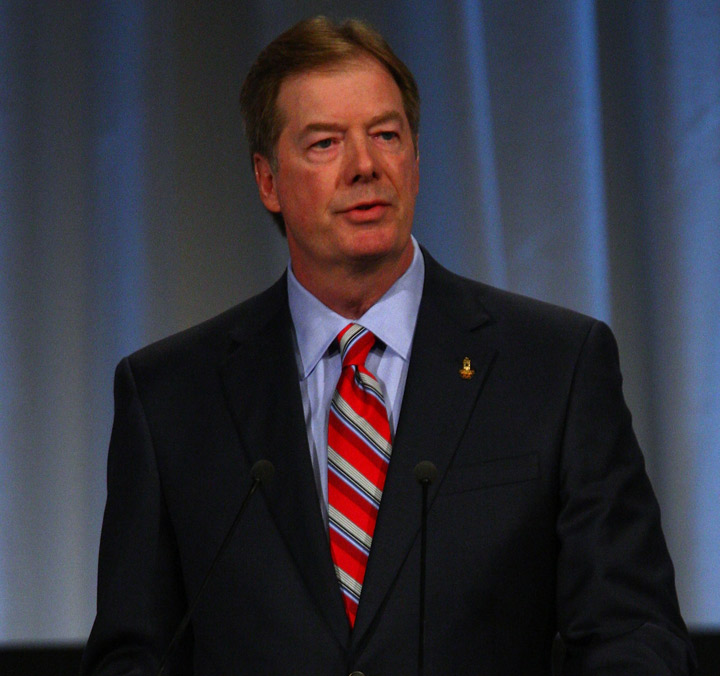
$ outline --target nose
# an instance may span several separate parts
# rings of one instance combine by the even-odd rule
[[[372,144],[372,140],[366,136],[360,137],[349,137],[346,141],[346,178],[349,183],[355,183],[372,181],[378,179],[380,170],[376,150]]]

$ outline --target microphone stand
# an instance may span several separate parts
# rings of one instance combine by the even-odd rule
[[[274,466],[268,460],[258,460],[251,469],[252,484],[242,503],[215,556],[203,580],[187,610],[176,630],[166,650],[159,667],[156,676],[164,676],[168,659],[173,653],[179,640],[183,634],[217,564],[227,548],[234,534],[250,499],[260,485],[269,482],[274,473]]]
[[[419,622],[418,653],[418,676],[423,676],[424,672],[425,607],[426,568],[427,532],[428,492],[431,484],[437,476],[437,470],[434,464],[428,461],[421,461],[414,469],[415,478],[421,486],[422,494],[420,556]]]

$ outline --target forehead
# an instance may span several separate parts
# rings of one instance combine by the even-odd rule
[[[356,115],[385,108],[385,112],[396,111],[405,117],[402,97],[399,87],[390,73],[381,63],[371,56],[359,56],[336,63],[291,75],[282,82],[277,99],[277,107],[285,126],[303,122],[310,118],[352,114]]]

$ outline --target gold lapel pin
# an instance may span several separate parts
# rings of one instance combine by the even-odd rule
[[[459,371],[460,376],[464,379],[468,380],[471,379],[475,372],[471,367],[471,361],[469,357],[465,357],[463,360],[463,364],[461,369]]]

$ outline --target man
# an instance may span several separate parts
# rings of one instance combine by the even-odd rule
[[[339,25],[319,17],[294,26],[262,51],[246,80],[241,97],[259,196],[287,236],[291,265],[286,275],[268,291],[208,322],[142,350],[121,362],[115,378],[116,414],[109,455],[108,494],[100,554],[98,613],[83,662],[83,674],[153,674],[190,600],[194,598],[246,491],[252,464],[266,458],[275,466],[275,479],[253,498],[234,537],[215,568],[179,647],[171,657],[169,673],[205,675],[306,673],[319,676],[355,673],[379,676],[417,673],[421,497],[412,469],[424,459],[438,468],[429,492],[426,580],[425,674],[550,674],[552,641],[559,631],[567,649],[564,674],[692,674],[693,656],[678,606],[657,507],[623,400],[615,344],[608,327],[595,320],[459,278],[440,267],[410,236],[418,181],[418,92],[411,74],[376,33],[358,21]]]

